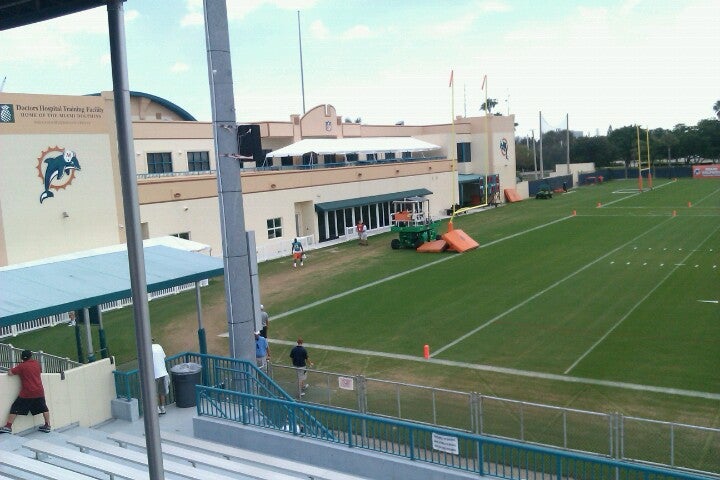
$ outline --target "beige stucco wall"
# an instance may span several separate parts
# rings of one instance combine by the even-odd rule
[[[209,245],[211,249],[210,254],[214,256],[222,256],[222,241],[220,233],[219,206],[217,196],[212,197],[148,204],[144,204],[140,206],[141,223],[147,223],[149,238],[188,232],[190,240]]]
[[[57,429],[76,423],[82,427],[89,427],[111,419],[111,400],[115,398],[115,391],[113,373],[115,366],[109,359],[103,359],[65,372],[63,379],[61,374],[41,374],[46,400],[50,414],[52,428]],[[7,413],[20,390],[20,377],[3,374],[0,377],[0,411]],[[14,433],[38,427],[44,423],[42,415],[18,417],[13,426]]]
[[[116,192],[120,189],[116,152],[113,146],[114,137],[109,132],[113,117],[102,97],[76,97],[0,94],[0,103],[13,104],[15,108],[15,123],[0,123],[0,168],[4,172],[0,177],[0,208],[3,226],[0,247],[6,263],[15,263],[122,242],[121,226],[123,218]],[[65,149],[74,151],[81,168],[51,183],[50,191],[55,195],[40,202],[40,198],[45,189],[43,177],[47,164],[42,160],[62,155]]]

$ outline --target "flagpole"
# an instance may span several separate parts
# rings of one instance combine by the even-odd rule
[[[456,206],[459,202],[456,196],[456,190],[457,178],[456,180],[457,147],[455,131],[454,97],[454,82],[453,80],[454,70],[451,70],[450,80],[451,94],[451,144],[450,148],[452,172],[452,197],[453,201],[452,208],[452,214],[450,222],[451,226],[455,214]]]
[[[490,131],[490,118],[488,100],[488,88],[487,75],[484,75],[482,86],[485,92],[486,129],[487,145],[487,158],[484,176],[484,202],[487,206],[488,200],[488,181],[492,151],[492,139]]]
[[[302,104],[303,114],[307,113],[306,112],[305,100],[304,81],[303,61],[302,48],[301,29],[300,24],[300,12],[298,9],[297,14],[298,31],[299,45],[300,67],[301,80],[301,84]]]

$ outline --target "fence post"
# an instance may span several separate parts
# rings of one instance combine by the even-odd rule
[[[398,415],[397,413],[397,418],[402,418],[401,409],[400,388],[400,384],[396,382],[396,393],[397,409]]]
[[[674,423],[670,423],[670,466],[674,467]]]
[[[520,418],[519,416],[520,424],[520,440],[524,441],[524,402],[520,402]]]
[[[567,410],[563,408],[563,447],[567,449],[568,448],[567,443]]]

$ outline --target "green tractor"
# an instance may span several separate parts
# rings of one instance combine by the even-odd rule
[[[540,187],[535,196],[536,199],[550,199],[552,198],[553,192],[549,184],[547,183],[543,183]]]
[[[429,210],[429,200],[421,197],[411,197],[392,202],[392,217],[391,232],[398,232],[398,237],[391,241],[391,249],[410,248],[416,249],[426,242],[438,239],[438,228],[441,221],[433,221],[428,214]]]

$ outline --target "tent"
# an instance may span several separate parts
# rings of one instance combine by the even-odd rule
[[[266,157],[292,157],[301,156],[307,153],[313,153],[325,155],[332,154],[365,153],[398,152],[420,152],[440,150],[440,146],[410,137],[364,137],[362,138],[305,139],[274,151],[267,154]]]

